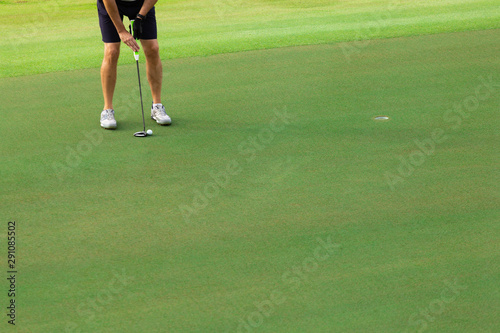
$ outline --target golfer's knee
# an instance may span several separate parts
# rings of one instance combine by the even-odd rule
[[[144,47],[144,52],[146,57],[151,59],[158,58],[159,58],[159,46],[157,43],[153,43],[155,44],[149,45],[146,47]]]
[[[119,56],[120,52],[120,48],[115,46],[109,46],[105,48],[104,55],[104,60],[111,63],[117,63]]]

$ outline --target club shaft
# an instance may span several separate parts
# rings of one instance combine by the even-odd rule
[[[140,77],[139,66],[139,62],[140,61],[136,60],[137,70],[139,86],[140,97],[141,103],[142,116],[143,124],[143,129],[145,132],[145,119],[143,105],[142,90]]]

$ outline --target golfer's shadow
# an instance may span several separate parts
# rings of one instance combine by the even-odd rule
[[[176,118],[172,119],[172,123],[168,125],[160,125],[155,122],[150,116],[145,116],[145,124],[146,130],[150,129],[154,131],[157,130],[167,130],[170,128],[183,128],[187,126],[187,122],[188,123],[193,121],[188,121],[184,118]],[[143,129],[142,119],[132,119],[131,120],[129,116],[127,119],[117,119],[118,125],[116,130],[122,131],[123,130],[142,131]]]

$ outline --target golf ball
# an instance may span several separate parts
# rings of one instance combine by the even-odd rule
[[[153,135],[153,131],[150,129],[148,129],[147,132],[148,135]]]

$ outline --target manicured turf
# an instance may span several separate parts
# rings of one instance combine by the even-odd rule
[[[216,0],[212,1],[192,0],[160,1],[157,6],[161,53],[163,59],[195,56],[297,45],[329,43],[339,41],[365,40],[401,36],[499,28],[500,16],[497,0],[458,0],[410,1],[376,0],[339,1],[335,0],[279,0]],[[0,42],[0,77],[13,76],[86,68],[94,68],[100,66],[102,47],[95,1],[81,0],[30,0],[26,1],[4,0],[0,2],[4,16],[10,19],[0,22],[1,37]],[[127,64],[129,59],[123,57],[120,63]]]
[[[496,314],[499,307],[497,145],[499,94],[499,29],[369,41],[364,43],[305,46],[165,61],[165,102],[174,121],[172,127],[160,127],[147,120],[155,135],[141,140],[131,135],[142,128],[134,60],[120,67],[116,99],[118,131],[103,131],[97,126],[101,100],[98,68],[1,79],[1,193],[3,228],[10,218],[18,222],[18,319],[16,329],[20,332],[239,332],[315,332],[418,332],[497,332],[500,328]],[[318,251],[319,244],[332,242],[341,246]],[[378,123],[372,117],[387,114],[392,120]],[[449,113],[457,103],[466,113]],[[422,141],[427,155],[417,152]],[[485,86],[482,78],[495,82]],[[2,331],[8,326],[4,315]],[[2,292],[8,289],[4,278]]]
[[[451,332],[500,332],[497,315],[500,304],[498,249],[500,238],[498,223],[498,110],[500,106],[499,18],[498,1],[446,0],[419,2],[383,0],[355,1],[239,1],[167,1],[157,4],[160,41],[165,74],[164,97],[174,125],[162,128],[147,118],[147,127],[154,130],[153,137],[136,138],[131,135],[142,128],[135,64],[129,50],[123,49],[115,102],[119,127],[115,132],[99,129],[98,119],[102,104],[99,70],[102,52],[95,3],[81,0],[29,1],[0,0],[5,19],[0,22],[0,88],[1,216],[0,256],[7,260],[7,221],[17,221],[17,327],[7,325],[8,285],[5,263],[0,284],[3,308],[0,331],[35,332]],[[150,102],[144,67],[141,63],[146,107]],[[391,117],[389,121],[372,120],[381,114]]]

